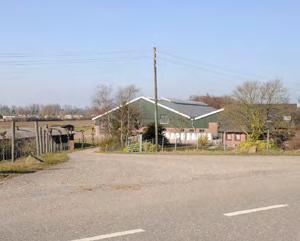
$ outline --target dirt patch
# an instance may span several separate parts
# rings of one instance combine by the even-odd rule
[[[102,185],[94,186],[79,186],[80,191],[90,191],[88,192],[94,191],[97,189],[101,189],[105,191],[137,191],[141,189],[141,185],[137,184],[100,184]]]
[[[96,189],[94,187],[82,186],[80,188],[81,191],[92,191]]]
[[[115,185],[110,185],[110,188],[113,190],[119,190],[132,191],[136,191],[141,189],[141,186],[138,184],[113,184]]]

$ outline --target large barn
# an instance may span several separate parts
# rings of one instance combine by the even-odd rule
[[[224,109],[216,109],[204,103],[192,101],[185,101],[174,99],[160,98],[158,101],[158,115],[159,123],[166,129],[165,134],[171,143],[178,141],[182,143],[192,143],[196,141],[199,135],[206,135],[211,141],[218,133],[218,119],[219,113]],[[128,105],[135,109],[139,114],[139,122],[142,128],[154,122],[154,113],[155,103],[153,98],[141,96],[130,101],[125,105]],[[107,118],[107,114],[113,118],[114,114],[120,109],[120,105],[94,118],[96,133],[96,137],[101,137],[105,131],[103,125],[104,118]]]

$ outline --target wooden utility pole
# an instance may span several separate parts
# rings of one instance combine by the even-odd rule
[[[158,152],[158,99],[157,82],[157,71],[156,54],[156,47],[154,47],[153,50],[154,51],[153,54],[154,60],[153,58],[154,68],[154,90],[155,108],[155,138],[156,152]]]
[[[11,147],[11,154],[12,162],[16,161],[15,160],[15,136],[16,138],[15,133],[15,122],[16,121],[12,120],[12,132]]]

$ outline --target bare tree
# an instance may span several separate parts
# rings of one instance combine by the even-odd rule
[[[47,117],[48,118],[57,118],[61,113],[62,109],[60,105],[58,104],[48,104],[50,105],[45,105],[41,106],[40,113],[41,116],[45,118]]]
[[[232,125],[240,128],[251,140],[257,140],[265,133],[266,129],[273,128],[274,131],[281,121],[282,123],[283,112],[286,108],[288,101],[288,95],[287,90],[279,79],[265,82],[248,81],[237,87],[234,92],[233,97],[237,101],[225,108],[223,119],[225,118],[227,122],[230,121]]]
[[[105,84],[102,84],[98,85],[96,92],[93,98],[93,105],[96,109],[97,113],[94,114],[102,114],[111,109],[114,103],[113,98],[113,90],[112,86]]]
[[[201,102],[202,102],[210,106],[218,109],[223,108],[223,107],[234,103],[234,101],[233,97],[229,96],[214,96],[207,94],[205,95],[196,95],[190,96],[190,100]]]
[[[113,96],[113,89],[110,85],[102,84],[97,87],[97,88],[96,92],[93,98],[93,104],[94,114],[99,115],[104,113],[108,111],[112,108],[113,108],[114,103]],[[104,135],[111,135],[111,124],[110,115],[106,115],[101,121],[101,130],[103,131]]]
[[[139,89],[134,85],[130,85],[122,88],[119,88],[116,94],[116,102],[119,106],[118,112],[117,114],[118,118],[117,119],[119,123],[118,124],[119,128],[120,140],[121,144],[123,145],[126,139],[132,134],[132,130],[136,129],[135,128],[138,111],[134,107],[127,104],[130,100],[134,99],[139,91]]]

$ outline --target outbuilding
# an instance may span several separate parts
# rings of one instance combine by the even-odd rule
[[[158,101],[158,114],[159,124],[165,128],[165,134],[171,143],[178,142],[185,144],[190,144],[195,143],[199,136],[203,135],[207,136],[210,141],[216,138],[218,134],[218,125],[219,113],[225,109],[216,109],[202,102],[188,101],[166,98],[160,98]],[[141,129],[154,122],[154,116],[155,102],[153,98],[141,96],[126,103],[128,105],[139,113],[138,117]],[[95,123],[96,135],[98,138],[104,136],[105,130],[103,124],[105,119],[109,116],[112,120],[114,118],[114,114],[122,107],[118,106],[94,118],[93,119]]]

